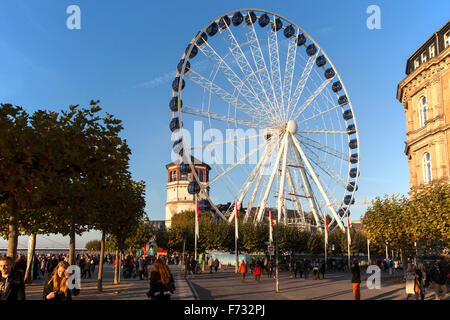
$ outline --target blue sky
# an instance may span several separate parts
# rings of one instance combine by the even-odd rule
[[[164,219],[165,186],[167,175],[164,165],[170,161],[171,136],[168,127],[170,115],[167,105],[170,98],[172,77],[183,50],[195,34],[217,16],[237,8],[259,8],[275,12],[295,22],[317,41],[334,63],[345,84],[352,101],[359,129],[361,157],[361,176],[356,201],[370,200],[377,195],[398,193],[407,194],[409,189],[408,164],[404,154],[405,122],[403,107],[395,98],[397,85],[404,77],[406,59],[426,40],[449,19],[450,1],[435,1],[431,4],[424,1],[230,1],[217,2],[207,1],[78,1],[74,0],[10,1],[1,0],[0,5],[0,102],[23,106],[29,113],[39,108],[60,110],[72,104],[87,105],[91,99],[99,99],[104,110],[122,120],[125,128],[123,134],[132,149],[131,166],[133,178],[145,180],[147,184],[147,210],[151,219]],[[74,3],[81,8],[81,30],[66,29],[66,8]],[[381,8],[381,30],[368,30],[366,8],[373,4]],[[358,219],[365,207],[361,206],[352,210],[353,219]],[[95,232],[78,241],[81,246],[86,239],[98,237]],[[61,237],[54,237],[54,241],[65,242]],[[2,248],[6,242],[0,242]]]

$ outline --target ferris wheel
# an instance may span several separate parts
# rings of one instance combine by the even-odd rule
[[[332,219],[327,225],[344,229],[344,221],[349,215],[358,186],[359,168],[359,152],[358,133],[352,105],[342,80],[332,62],[320,46],[299,26],[278,14],[258,9],[242,9],[229,12],[215,19],[198,32],[181,55],[172,85],[172,94],[169,106],[172,118],[170,125],[174,140],[173,151],[180,159],[180,172],[192,173],[192,185],[197,188],[206,206],[223,219],[233,221],[235,204],[245,211],[245,221],[261,222],[269,210],[273,211],[279,222],[307,225],[307,216],[319,230],[324,226],[324,216],[329,215]],[[211,166],[208,178],[203,177],[194,166],[197,159]],[[224,211],[218,203],[234,203]]]

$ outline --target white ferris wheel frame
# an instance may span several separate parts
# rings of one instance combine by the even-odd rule
[[[323,228],[323,223],[319,217],[320,213],[313,195],[308,173],[321,194],[332,216],[331,226],[335,221],[340,230],[345,228],[343,221],[349,216],[349,209],[353,201],[358,184],[360,151],[358,130],[350,98],[342,80],[331,60],[314,39],[292,21],[275,13],[265,10],[251,8],[233,10],[216,18],[209,23],[193,38],[181,57],[184,61],[180,72],[176,69],[175,78],[179,76],[178,91],[172,90],[172,98],[177,94],[177,111],[170,111],[173,120],[175,112],[178,114],[179,128],[182,128],[182,113],[228,122],[258,128],[263,122],[252,122],[247,120],[232,118],[187,106],[181,106],[181,96],[183,81],[187,64],[192,50],[202,35],[213,22],[218,23],[222,17],[227,16],[231,19],[232,15],[237,12],[241,12],[267,14],[274,17],[266,27],[270,26],[277,17],[296,28],[295,40],[300,32],[317,47],[317,52],[310,56],[292,96],[294,103],[291,111],[291,98],[285,107],[284,99],[291,96],[293,81],[292,73],[294,69],[297,43],[293,47],[289,46],[284,80],[282,80],[278,54],[277,32],[271,32],[275,35],[269,38],[270,69],[267,67],[254,26],[257,21],[248,26],[254,30],[251,34],[256,38],[249,46],[255,45],[251,52],[256,65],[260,64],[265,70],[261,75],[271,81],[261,81],[255,77],[260,85],[250,88],[233,71],[205,40],[204,48],[196,47],[211,61],[217,58],[220,66],[216,66],[238,92],[240,96],[245,97],[247,101],[252,101],[262,109],[255,108],[223,90],[191,69],[188,70],[193,75],[189,79],[201,86],[208,84],[209,91],[241,111],[245,113],[253,112],[258,114],[262,120],[268,115],[276,115],[281,122],[296,119],[333,79],[338,78],[347,99],[347,103],[353,115],[352,119],[355,129],[357,148],[349,148],[348,167],[348,172],[355,163],[350,161],[352,151],[356,150],[357,154],[356,165],[356,175],[353,179],[348,173],[346,180],[344,198],[347,193],[350,180],[354,179],[354,186],[349,203],[346,207],[344,212],[339,216],[295,135],[287,131],[281,136],[281,142],[277,154],[277,159],[270,176],[269,182],[255,218],[255,222],[262,220],[266,208],[267,198],[270,192],[275,175],[281,162],[281,181],[278,194],[285,197],[278,196],[277,201],[278,220],[281,221],[285,207],[286,195],[285,190],[286,178],[298,212],[303,211],[299,199],[300,195],[296,189],[287,161],[289,145],[293,148],[292,152],[297,163],[310,207],[319,231]],[[331,66],[335,73],[334,77],[325,80],[305,102],[295,112],[295,107],[303,91],[319,52],[323,55]],[[267,161],[270,152],[266,150],[247,180],[239,197],[235,201],[239,207],[256,178],[256,184],[247,209],[244,221],[248,220],[263,175],[258,173]],[[191,148],[187,147],[182,130],[180,130],[183,152],[183,159],[188,163],[195,179],[200,187],[200,192],[209,202],[214,210],[222,219],[231,223],[235,215],[231,214],[227,219],[209,197],[207,190],[212,183],[205,184],[201,183],[190,157]],[[237,52],[241,51],[239,67],[249,78],[255,75],[232,32],[230,23],[223,31],[228,30],[229,34],[229,41],[233,43]],[[217,180],[250,156],[250,152],[214,178],[213,182]],[[349,133],[345,130],[322,130],[332,133]],[[302,133],[314,132],[319,133],[321,130],[302,129]],[[337,105],[321,113],[327,112],[341,106]],[[282,107],[277,109],[274,105],[274,101]],[[261,90],[258,95],[251,90]],[[260,99],[261,95],[265,99],[264,104]],[[350,134],[347,134],[347,139],[350,144]],[[300,215],[304,224],[305,215]],[[303,119],[299,124],[311,119]],[[286,223],[286,213],[284,213],[284,222]],[[260,150],[259,145],[253,152]],[[342,199],[341,208],[345,205]],[[223,32],[219,27],[218,32]],[[336,92],[336,98],[340,95]],[[348,120],[344,118],[346,125]],[[285,29],[284,25],[281,30]]]

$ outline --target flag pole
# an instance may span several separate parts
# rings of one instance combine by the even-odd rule
[[[326,271],[327,263],[327,256],[328,238],[328,227],[326,214],[324,214],[325,224],[325,229],[324,238],[325,236],[324,247],[325,265],[325,269]]]
[[[238,255],[238,218],[238,206],[236,201],[235,206],[236,206],[235,223],[235,250],[236,262],[235,273],[238,273],[239,258]]]
[[[199,229],[198,222],[198,213],[199,209],[198,204],[198,196],[196,195],[194,195],[196,200],[196,204],[195,219],[195,244],[194,259],[197,260],[197,245],[198,231],[199,233],[198,227]]]
[[[349,270],[351,269],[350,252],[350,245],[351,241],[350,232],[350,223],[348,213],[347,214],[347,218],[348,222],[347,231],[348,254],[348,264]]]

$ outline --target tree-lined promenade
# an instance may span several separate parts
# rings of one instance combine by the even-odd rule
[[[145,216],[145,182],[132,180],[129,170],[129,159],[131,152],[126,141],[119,136],[123,128],[121,121],[106,112],[102,116],[99,101],[91,101],[89,107],[70,106],[68,110],[57,111],[39,110],[30,115],[23,108],[9,104],[1,104],[0,113],[0,222],[0,233],[8,242],[7,256],[15,258],[17,253],[18,235],[29,235],[35,240],[36,234],[59,234],[70,237],[69,264],[73,264],[74,260],[76,235],[91,230],[98,230],[102,232],[101,256],[103,255],[107,235],[114,243],[117,257],[127,246],[127,239],[135,235]],[[99,288],[101,290],[102,266],[100,263]]]
[[[397,195],[377,197],[368,208],[362,219],[362,230],[350,230],[350,254],[367,252],[368,240],[370,244],[370,251],[375,254],[384,255],[386,246],[389,245],[389,254],[394,249],[398,257],[401,250],[404,260],[409,256],[415,256],[416,243],[427,242],[435,246],[448,247],[450,240],[450,185],[448,181],[437,181],[411,191],[409,198]],[[209,250],[222,250],[232,253],[235,249],[235,226],[224,221],[215,219],[209,212],[200,212],[199,233],[197,248],[200,253]],[[280,222],[278,233],[278,247],[281,254],[296,253],[324,254],[324,232],[312,232],[304,230],[292,225],[285,225]],[[162,228],[157,235],[157,243],[159,247],[168,248],[170,252],[181,252],[183,248],[183,232],[187,232],[186,250],[193,252],[194,248],[195,224],[194,211],[186,211],[174,216],[172,220],[172,227],[167,230]],[[242,209],[239,213],[239,251],[245,253],[266,252],[269,230],[269,223],[253,223],[251,218],[246,224],[242,222],[245,213]],[[330,253],[339,254],[348,254],[347,242],[348,238],[345,232],[336,229],[328,232],[328,243],[334,245]]]

